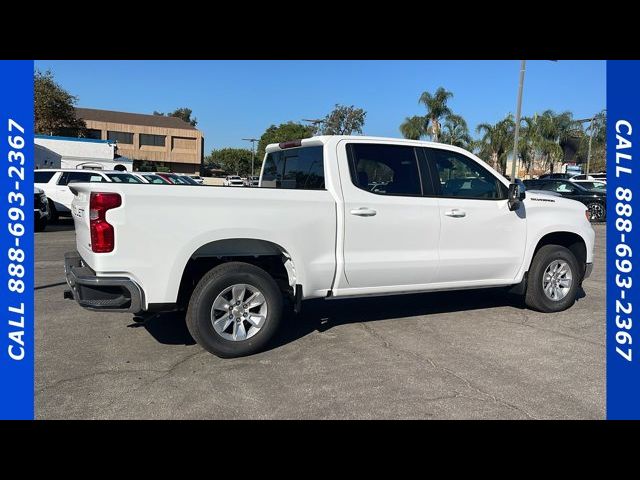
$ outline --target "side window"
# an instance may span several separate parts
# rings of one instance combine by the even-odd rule
[[[262,188],[268,188],[315,190],[321,190],[325,189],[323,154],[323,146],[313,146],[288,149],[269,153],[265,161],[262,179]]]
[[[567,182],[559,181],[555,181],[553,182],[549,182],[543,185],[543,189],[552,191],[560,193],[571,193],[576,189]]]
[[[376,144],[353,143],[346,146],[352,182],[357,187],[375,194],[386,195],[418,196],[422,195],[418,165],[415,149],[411,146]]]
[[[498,200],[507,198],[508,188],[495,176],[475,161],[459,153],[441,149],[429,148],[427,152],[428,157],[435,165],[439,178],[441,197],[456,197],[472,199],[485,199]]]

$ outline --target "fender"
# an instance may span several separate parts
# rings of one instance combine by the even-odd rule
[[[594,235],[589,237],[584,230],[565,224],[558,224],[556,225],[550,225],[538,230],[532,235],[531,240],[527,242],[527,246],[522,264],[514,280],[514,283],[520,283],[523,279],[525,274],[529,269],[533,259],[534,254],[540,241],[547,235],[555,233],[571,233],[580,237],[585,244],[587,253],[587,261],[589,264],[592,260],[591,256]]]

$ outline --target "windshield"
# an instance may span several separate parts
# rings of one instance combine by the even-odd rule
[[[178,176],[188,184],[196,185],[200,185],[194,179],[188,176],[184,175],[182,175]]]
[[[169,182],[163,178],[157,175],[149,174],[144,174],[146,175],[142,175],[145,179],[151,183],[156,184],[170,184],[170,182]]]
[[[139,184],[143,182],[139,179],[133,175],[125,173],[108,173],[106,174],[113,182],[120,183],[135,183]]]
[[[175,174],[169,173],[163,174],[168,178],[175,184],[183,185],[187,185],[191,183],[185,180],[180,176]]]

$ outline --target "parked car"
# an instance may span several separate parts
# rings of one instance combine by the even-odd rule
[[[73,195],[67,186],[71,183],[78,182],[105,183],[110,183],[111,179],[107,175],[105,171],[91,170],[47,169],[40,169],[34,171],[34,182],[35,186],[43,190],[48,200],[50,213],[50,220],[53,224],[58,220],[59,216],[71,216],[71,203],[73,199]]]
[[[244,182],[240,176],[227,176],[223,182],[224,186],[244,186]]]
[[[135,175],[131,173],[116,171],[111,172],[104,172],[107,176],[112,182],[119,183],[132,183],[136,184],[145,183],[145,182]]]
[[[204,178],[198,175],[190,175],[189,177],[197,183],[201,185],[204,184]]]
[[[244,185],[248,187],[258,187],[259,185],[259,176],[248,176],[244,181]]]
[[[594,180],[599,181],[606,183],[607,179],[606,177],[606,173],[602,172],[598,172],[600,173],[591,173],[590,175]]]
[[[179,176],[182,180],[188,184],[195,185],[201,185],[201,183],[196,181],[192,176],[184,173],[176,173],[173,175],[175,175]]]
[[[271,340],[281,321],[286,301],[298,312],[304,300],[316,298],[334,299],[428,291],[457,290],[490,287],[507,287],[520,294],[531,309],[552,313],[571,307],[582,282],[592,271],[594,235],[585,206],[568,198],[526,192],[519,184],[511,184],[474,154],[449,144],[359,136],[322,136],[267,146],[258,189],[215,188],[185,189],[168,196],[165,189],[110,183],[73,185],[76,250],[65,254],[65,270],[70,289],[64,294],[91,310],[122,311],[143,314],[186,307],[186,322],[191,335],[205,349],[224,358],[256,353]],[[387,181],[383,191],[371,192],[368,178]],[[162,212],[162,222],[153,215],[132,215],[145,210]]]
[[[157,174],[149,172],[136,172],[132,173],[139,178],[143,183],[156,184],[170,184],[172,183]]]
[[[589,211],[591,221],[601,222],[606,220],[606,192],[594,190],[589,190],[583,187],[578,183],[567,180],[525,180],[524,183],[528,191],[533,189],[557,192],[566,198],[576,200],[586,205]]]
[[[567,173],[547,173],[549,174],[544,174],[540,176],[539,177],[540,180],[547,179],[563,179],[567,180],[573,177],[574,175],[575,174]]]
[[[572,179],[571,181],[578,184],[578,185],[589,190],[601,191],[606,193],[606,183],[601,181],[595,180],[576,180]]]
[[[34,229],[36,232],[40,232],[44,231],[48,223],[50,214],[49,209],[49,203],[45,193],[41,188],[34,187]]]
[[[573,175],[571,178],[570,176],[570,180],[575,181],[593,181],[594,179],[591,175],[583,174],[579,174],[577,175]]]
[[[171,184],[180,185],[192,185],[195,183],[188,180],[184,177],[180,175],[175,173],[159,172],[153,172]]]

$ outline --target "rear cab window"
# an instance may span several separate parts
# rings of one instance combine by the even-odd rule
[[[262,177],[262,188],[292,189],[303,190],[325,190],[325,184],[323,146],[311,146],[287,149],[271,152],[266,156]]]

